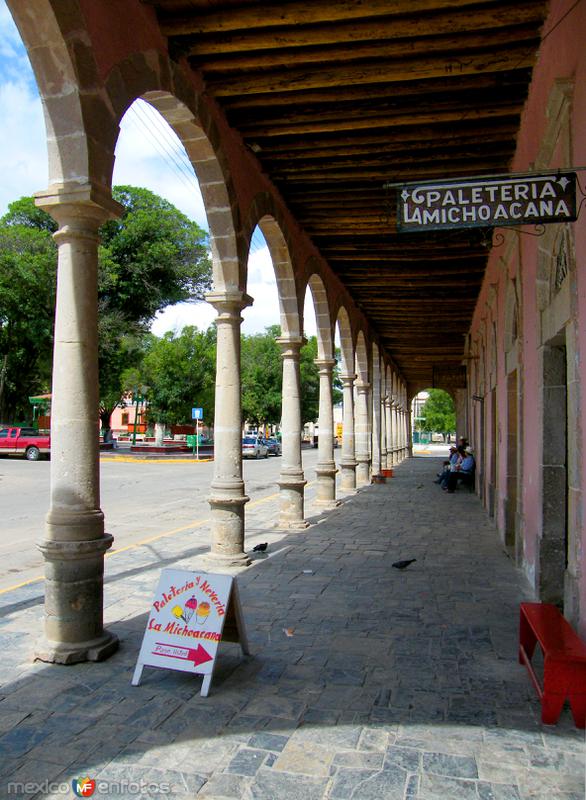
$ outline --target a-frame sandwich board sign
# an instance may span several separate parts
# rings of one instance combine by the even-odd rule
[[[141,648],[138,657],[131,685],[140,685],[143,668],[147,666],[204,675],[201,693],[204,697],[208,695],[216,660],[219,643],[223,640],[240,643],[244,655],[249,653],[236,579],[230,575],[169,569],[164,569],[161,574],[152,604]]]

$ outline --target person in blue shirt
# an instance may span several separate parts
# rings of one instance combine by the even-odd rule
[[[460,452],[458,448],[452,446],[449,450],[449,458],[447,462],[444,462],[444,470],[438,475],[438,479],[436,482],[443,488],[447,486],[447,483],[450,472],[454,471],[457,465],[462,459],[464,456],[464,451]]]
[[[444,488],[449,493],[453,493],[459,480],[473,486],[475,471],[475,462],[473,450],[469,445],[465,450],[462,458],[459,464],[457,464],[454,470],[450,471]]]

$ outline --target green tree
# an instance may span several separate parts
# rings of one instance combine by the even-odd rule
[[[276,340],[280,334],[280,327],[276,325],[267,328],[265,333],[241,337],[241,354],[242,418],[254,425],[276,424],[281,421],[282,392],[282,365],[281,352]]]
[[[141,352],[142,342],[156,313],[168,305],[200,300],[211,283],[211,268],[205,232],[169,203],[146,189],[123,186],[113,188],[113,195],[124,207],[122,218],[105,223],[100,230],[99,269],[99,343],[100,415],[102,426],[107,430],[112,410],[120,403],[123,392],[122,376]],[[51,237],[57,226],[50,216],[35,206],[32,198],[26,197],[12,203],[7,214],[0,221],[0,263],[3,267],[0,286],[0,408],[4,416],[23,415],[27,396],[46,390],[50,381],[50,358],[54,312],[56,248]]]
[[[302,426],[309,422],[313,422],[317,421],[319,414],[319,373],[315,361],[318,353],[317,340],[316,336],[311,336],[301,348],[300,353],[301,397],[301,420]]]
[[[181,302],[194,302],[202,299],[204,293],[211,285],[211,266],[205,232],[168,202],[146,189],[127,186],[113,188],[113,196],[125,209],[121,218],[106,222],[100,230],[101,244],[99,253],[100,375],[100,416],[102,427],[108,430],[112,411],[120,403],[123,392],[122,375],[138,356],[142,339],[146,334],[156,313],[166,307]]]
[[[51,373],[55,286],[56,248],[49,232],[29,224],[18,211],[12,218],[11,211],[0,221],[0,420],[7,422],[28,419],[32,412],[27,396],[49,392]]]
[[[428,389],[429,395],[421,410],[421,427],[423,431],[442,433],[445,441],[445,435],[456,430],[456,419],[454,403],[450,395],[442,389]]]
[[[215,379],[216,327],[211,325],[205,333],[189,325],[179,333],[169,332],[160,338],[151,334],[146,337],[143,357],[138,372],[126,372],[123,377],[128,389],[130,381],[143,385],[146,389],[149,422],[167,425],[187,423],[191,422],[191,408],[200,407],[204,409],[204,422],[212,424],[214,411]]]

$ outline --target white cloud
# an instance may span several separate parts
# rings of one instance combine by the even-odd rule
[[[46,138],[42,108],[31,66],[18,32],[4,1],[0,0],[0,110],[2,122],[0,129],[0,173],[2,177],[0,184],[0,215],[6,212],[9,203],[21,197],[46,188],[48,180]]]
[[[247,293],[255,299],[253,305],[244,309],[242,313],[243,321],[241,331],[247,335],[263,333],[267,327],[280,323],[280,318],[277,287],[272,263],[268,248],[264,247],[250,254],[248,269],[248,280]],[[207,328],[216,318],[216,311],[207,303],[194,304],[181,304],[165,309],[157,318],[152,327],[152,332],[159,336],[168,331],[180,331],[185,325],[194,325],[201,329]],[[311,294],[308,290],[305,300],[305,332],[306,336],[315,335],[316,329],[315,316]]]
[[[9,203],[18,198],[46,188],[48,183],[46,136],[42,108],[33,73],[24,47],[4,0],[0,0],[0,111],[2,122],[0,129],[0,214],[4,214]],[[146,103],[140,101],[137,108],[130,109],[121,122],[121,130],[116,149],[113,183],[143,186],[167,199],[204,229],[208,229],[203,200],[193,171],[181,144],[172,130],[154,109]],[[254,305],[244,310],[242,329],[245,334],[264,332],[265,328],[280,321],[278,298],[275,276],[268,249],[261,234],[256,231],[248,269],[248,292],[254,299]],[[205,330],[217,316],[214,308],[205,303],[181,304],[167,308],[156,317],[152,329],[157,335],[192,324]],[[312,300],[308,291],[306,299],[305,322],[307,335],[315,334],[315,314],[306,304]]]

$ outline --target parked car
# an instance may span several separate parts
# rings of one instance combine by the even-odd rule
[[[274,438],[270,438],[265,440],[265,442],[268,448],[268,455],[282,456],[282,447],[281,442]]]
[[[0,455],[24,455],[27,460],[36,461],[40,459],[41,454],[50,454],[50,435],[41,435],[34,428],[11,427],[0,430]]]
[[[242,458],[253,458],[257,459],[261,457],[268,458],[268,448],[263,439],[256,436],[247,436],[242,439]]]

